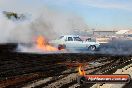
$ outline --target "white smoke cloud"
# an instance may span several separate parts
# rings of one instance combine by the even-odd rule
[[[79,17],[75,15],[67,14],[60,13],[52,11],[45,10],[39,18],[35,19],[37,20],[33,22],[32,25],[32,29],[39,29],[35,31],[40,31],[38,32],[44,35],[45,35],[48,39],[50,34],[51,35],[53,36],[50,36],[50,38],[53,38],[55,36],[68,34],[72,34],[72,33],[74,29],[83,30],[87,29],[87,25],[85,23],[82,19],[82,18]]]
[[[131,44],[132,46],[132,41],[131,40],[121,39],[116,39],[112,41],[111,41],[108,43],[104,45],[103,44],[101,48],[100,46],[100,49],[98,53],[106,54],[119,55],[131,55],[132,53],[132,48]]]
[[[15,28],[15,24],[11,21],[6,18],[2,13],[1,11],[0,16],[0,42],[3,43],[7,42],[10,36],[9,36],[11,31]]]
[[[39,35],[43,35],[44,36],[48,39],[52,39],[56,38],[61,35],[66,34],[70,34],[72,33],[74,29],[84,30],[87,29],[87,26],[83,20],[83,19],[75,15],[69,14],[64,14],[61,12],[55,11],[45,8],[44,9],[40,11],[36,11],[36,13],[32,14],[32,15],[31,19],[28,19],[24,21],[15,21],[7,19],[1,12],[0,17],[0,43],[11,43],[9,42],[16,43],[27,43],[35,41],[33,39]]]

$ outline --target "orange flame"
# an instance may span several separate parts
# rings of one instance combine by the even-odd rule
[[[78,69],[79,70],[79,74],[82,76],[85,76],[86,73],[85,73],[84,69],[80,69],[82,68],[81,64]]]
[[[58,49],[48,44],[48,43],[44,37],[42,36],[38,36],[37,40],[36,43],[37,41],[37,46],[38,48],[43,50],[46,51],[57,51]]]

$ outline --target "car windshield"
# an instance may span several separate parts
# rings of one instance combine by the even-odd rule
[[[77,37],[74,37],[74,41],[82,41],[81,38]]]
[[[59,39],[61,39],[65,36],[60,36]]]

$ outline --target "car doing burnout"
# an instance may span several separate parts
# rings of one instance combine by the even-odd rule
[[[79,36],[73,35],[66,35],[62,36],[58,39],[50,41],[50,43],[56,46],[56,48],[57,46],[59,50],[64,49],[86,49],[92,51],[97,50],[95,49],[99,48],[100,44],[97,42],[83,41]]]

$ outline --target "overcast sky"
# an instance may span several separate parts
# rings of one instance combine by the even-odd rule
[[[0,0],[0,10],[23,12],[36,12],[37,10],[41,10],[46,7],[50,9],[57,10],[63,12],[70,13],[78,15],[84,19],[90,28],[97,28],[102,29],[103,27],[103,30],[108,29],[112,29],[112,30],[116,28],[122,29],[126,29],[127,28],[132,29],[132,0]]]

